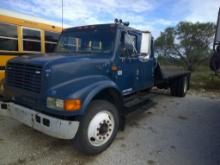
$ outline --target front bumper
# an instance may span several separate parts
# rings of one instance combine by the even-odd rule
[[[62,139],[73,139],[75,136],[77,132],[79,126],[79,122],[75,121],[65,120],[53,117],[37,112],[32,109],[27,108],[11,102],[1,102],[0,100],[0,115],[11,117],[25,124],[26,125],[31,127],[41,132],[51,136],[54,137]]]

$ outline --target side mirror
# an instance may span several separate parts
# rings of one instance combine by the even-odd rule
[[[141,43],[140,53],[139,57],[140,61],[146,61],[150,59],[151,51],[151,33],[147,32],[142,32],[142,36]]]

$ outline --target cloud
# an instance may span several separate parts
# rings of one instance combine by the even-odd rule
[[[155,9],[156,3],[152,0],[125,0],[121,1],[115,0],[96,0],[92,1],[88,0],[63,0],[64,4],[63,8],[64,12],[64,22],[73,26],[88,24],[97,24],[102,23],[113,22],[114,18],[120,18],[126,21],[130,21],[133,25],[137,27],[141,27],[146,30],[149,26],[152,30],[152,21],[145,16],[150,12]],[[62,13],[62,1],[60,0],[16,0],[7,0],[7,6],[19,12],[33,16],[46,18],[55,21],[61,21]],[[167,21],[161,21],[162,25]]]
[[[150,30],[157,37],[161,31],[168,26],[175,26],[178,22],[183,20],[196,22],[198,21],[202,22],[209,21],[216,21],[219,0],[181,0],[177,1],[171,0],[162,0],[160,1],[148,0],[94,0],[63,0],[64,4],[64,23],[69,25],[74,26],[89,24],[109,23],[113,22],[114,18],[120,18],[131,23],[131,26],[143,30]],[[61,22],[62,16],[62,0],[9,0],[1,2],[0,7],[5,6],[10,9],[26,14],[47,19],[52,21]]]
[[[194,22],[216,22],[217,19],[218,9],[220,6],[219,0],[181,0],[177,2],[177,3],[173,9],[173,11],[172,9],[174,15],[181,15],[182,20]]]
[[[198,21],[205,22],[209,21],[214,22],[217,20],[218,7],[220,6],[220,1],[218,0],[210,0],[201,2],[200,0],[192,0],[190,4],[191,13],[186,19],[194,22]]]
[[[108,0],[109,1],[101,0],[97,0],[93,1],[87,0],[75,0],[77,1],[69,0],[64,0],[64,16],[67,21],[75,21],[82,20],[89,17],[97,18],[101,18],[100,17],[103,13],[112,16],[120,16],[120,14],[126,13],[131,14],[132,12],[134,16],[136,16],[140,13],[146,12],[152,10],[153,8],[153,2],[150,3],[151,0],[128,0],[124,1]],[[54,16],[54,17],[61,18],[61,13],[62,1],[60,0],[52,0],[54,1],[48,0],[36,0],[30,1],[26,0],[8,0],[7,3],[18,11],[34,15]]]
[[[149,10],[153,9],[153,0],[152,2],[145,0],[127,0],[121,1],[111,0],[105,1],[107,0],[101,0],[101,2],[102,8],[106,8],[111,10],[119,10],[123,9],[132,11],[138,13],[144,12]]]

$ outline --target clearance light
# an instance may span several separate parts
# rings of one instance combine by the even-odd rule
[[[112,65],[111,70],[114,72],[118,71],[118,67],[116,65]]]
[[[68,99],[64,101],[64,110],[69,111],[73,111],[80,110],[81,106],[81,102],[80,99]]]

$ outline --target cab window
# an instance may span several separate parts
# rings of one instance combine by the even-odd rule
[[[121,56],[129,56],[127,57],[131,56],[130,57],[138,55],[137,54],[137,37],[136,35],[125,32],[122,32],[121,39],[121,50],[122,48]]]

